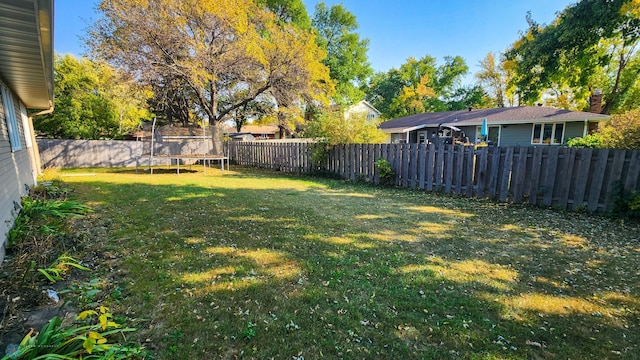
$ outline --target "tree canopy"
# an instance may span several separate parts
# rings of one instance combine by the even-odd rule
[[[366,90],[368,100],[387,118],[392,118],[406,116],[418,113],[464,109],[469,106],[476,107],[486,106],[487,99],[483,89],[477,86],[461,87],[462,77],[468,73],[468,66],[460,56],[448,56],[444,58],[444,63],[438,65],[436,59],[428,55],[420,59],[410,58],[398,69],[392,69],[385,73],[377,73],[372,76],[369,86]]]
[[[373,71],[368,61],[367,53],[369,43],[369,39],[361,39],[357,32],[358,24],[355,16],[340,4],[328,7],[323,1],[316,5],[312,23],[318,34],[317,39],[318,45],[327,52],[327,57],[322,61],[330,70],[330,76],[336,83],[336,93],[332,98],[337,104],[348,105],[363,100],[364,92],[360,89],[360,85],[364,84]]]
[[[528,15],[529,30],[506,52],[507,59],[515,62],[515,74],[513,81],[523,102],[530,103],[539,101],[543,92],[551,88],[549,93],[557,99],[556,105],[581,108],[586,106],[586,99],[594,89],[602,89],[604,94],[603,114],[640,106],[640,100],[630,94],[638,94],[640,71],[640,56],[637,50],[640,39],[640,3],[636,0],[582,0],[562,11],[552,24],[544,26],[537,23]]]
[[[150,89],[140,86],[131,78],[103,62],[90,60],[86,58],[77,58],[71,55],[55,55],[54,66],[54,93],[56,100],[56,107],[52,114],[36,118],[34,122],[34,128],[49,137],[71,139],[93,139],[116,138],[137,128],[141,120],[150,118],[151,114],[146,109],[146,101],[151,95]]]
[[[125,70],[144,83],[169,83],[176,80],[192,94],[193,100],[189,105],[196,115],[216,124],[229,119],[235,111],[257,98],[268,96],[278,105],[310,101],[327,102],[334,88],[327,68],[320,62],[325,56],[324,51],[317,46],[311,32],[280,21],[273,12],[251,0],[188,0],[184,1],[162,0],[103,0],[99,8],[102,16],[91,29],[89,42],[96,55]]]

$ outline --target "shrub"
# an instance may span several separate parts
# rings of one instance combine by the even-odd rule
[[[395,176],[390,164],[387,160],[379,159],[375,162],[375,166],[379,173],[380,185],[387,186],[392,186]]]
[[[599,148],[603,147],[602,142],[602,135],[598,134],[590,134],[582,137],[571,138],[567,140],[567,144],[569,147],[592,148]]]
[[[612,215],[626,219],[633,219],[640,220],[640,193],[636,191],[629,192],[624,190],[622,184],[618,183],[614,190],[614,203],[612,211]]]

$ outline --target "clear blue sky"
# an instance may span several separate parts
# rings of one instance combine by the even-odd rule
[[[369,59],[375,71],[386,71],[400,66],[411,56],[418,58],[428,54],[436,58],[440,64],[444,56],[462,56],[470,67],[470,75],[464,80],[468,83],[473,82],[473,74],[478,71],[478,63],[489,52],[501,53],[519,38],[519,32],[527,28],[525,17],[528,10],[532,12],[533,19],[546,25],[554,20],[556,13],[577,0],[385,0],[326,0],[326,5],[342,4],[355,15],[360,26],[359,35],[370,40]],[[85,35],[85,30],[97,16],[94,12],[98,0],[55,0],[55,40],[54,45],[56,52],[80,55],[85,51],[81,37]],[[317,0],[303,0],[311,16]]]

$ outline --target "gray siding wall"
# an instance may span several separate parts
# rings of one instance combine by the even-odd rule
[[[28,148],[24,137],[25,131],[22,120],[20,117],[20,110],[17,96],[13,94],[17,125],[19,130],[22,149],[14,152],[11,149],[7,125],[5,117],[5,111],[2,101],[0,101],[0,192],[0,266],[5,254],[5,246],[9,229],[13,226],[13,223],[18,212],[21,197],[26,195],[28,191],[27,189],[35,184],[35,180],[36,172],[30,154],[33,148]]]
[[[533,124],[520,124],[516,125],[502,125],[501,140],[500,145],[503,146],[531,146],[532,128]]]
[[[566,123],[565,133],[564,134],[563,143],[566,143],[567,140],[571,138],[578,137],[582,137],[583,135],[584,128],[585,124],[581,122],[573,122],[569,123]]]

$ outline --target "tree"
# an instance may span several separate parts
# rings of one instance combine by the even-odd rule
[[[460,107],[460,101],[473,101],[464,105],[463,107],[485,104],[484,95],[479,97],[475,87],[464,89],[460,87],[461,79],[468,71],[468,67],[460,56],[453,57],[449,56],[445,57],[443,64],[438,65],[435,58],[428,55],[418,60],[411,57],[398,69],[392,69],[385,73],[377,73],[370,79],[370,86],[366,89],[367,100],[383,113],[386,118],[393,118],[425,112],[443,111],[456,109]],[[478,101],[480,97],[484,101]]]
[[[607,122],[602,129],[599,130],[602,141],[602,146],[608,148],[633,149],[640,149],[640,109],[636,109],[620,114],[613,115],[611,121]]]
[[[507,59],[514,61],[516,65],[516,75],[513,80],[524,102],[529,103],[538,101],[542,92],[551,87],[559,95],[573,94],[578,98],[584,98],[593,90],[600,88],[604,93],[604,102],[603,113],[608,113],[619,108],[630,91],[637,86],[640,73],[640,66],[635,66],[638,62],[637,46],[640,39],[640,18],[638,9],[640,5],[637,0],[582,0],[561,12],[553,23],[547,26],[541,26],[528,15],[529,30],[506,53]]]
[[[512,68],[511,64],[505,59],[498,62],[494,53],[490,52],[486,56],[479,64],[481,69],[475,76],[480,83],[488,88],[491,94],[494,105],[500,107],[515,105],[513,87],[510,83],[510,80],[513,75],[511,70]]]
[[[97,139],[118,137],[137,128],[141,120],[151,116],[145,107],[146,101],[151,95],[149,90],[136,84],[132,79],[103,62],[97,62],[84,58],[79,59],[69,54],[61,56],[57,54],[54,61],[54,93],[56,100],[56,108],[52,114],[36,118],[34,122],[34,128],[50,137],[57,138],[84,139]]]
[[[320,61],[326,55],[315,43],[312,33],[278,22],[275,15],[252,0],[218,1],[211,0],[189,1],[163,0],[103,0],[99,6],[103,17],[92,27],[90,44],[97,55],[126,70],[142,81],[149,83],[160,80],[176,79],[193,93],[192,111],[200,117],[205,117],[209,124],[216,125],[231,117],[233,112],[263,95],[288,103],[312,101],[328,102],[327,95],[333,92],[328,70]]]
[[[320,113],[309,123],[305,133],[305,137],[316,138],[322,139],[329,145],[360,143],[383,143],[387,136],[377,127],[380,122],[373,122],[367,118],[366,114],[356,114],[346,117],[340,109],[335,111],[328,111]]]
[[[311,28],[311,20],[307,12],[305,4],[300,0],[259,0],[259,4],[260,4],[273,12],[279,21],[286,24],[291,24],[299,28],[307,30]]]
[[[318,34],[317,39],[319,46],[327,52],[327,56],[323,62],[330,70],[330,76],[336,83],[336,93],[333,99],[337,104],[347,105],[360,101],[364,96],[364,92],[360,89],[360,85],[365,83],[366,79],[374,73],[368,61],[367,53],[369,43],[368,39],[361,39],[357,32],[358,26],[355,16],[341,5],[334,5],[328,8],[323,1],[316,5],[312,23]]]

